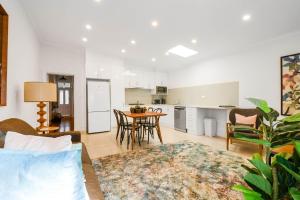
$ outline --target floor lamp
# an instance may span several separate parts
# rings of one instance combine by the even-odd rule
[[[39,117],[40,118],[36,121],[39,122],[39,126],[37,128],[38,130],[42,128],[47,127],[43,124],[48,120],[43,117],[47,113],[44,109],[46,105],[44,102],[56,102],[57,100],[57,87],[55,83],[41,82],[25,82],[24,85],[24,101],[27,102],[39,102],[36,106],[40,109],[37,113]]]

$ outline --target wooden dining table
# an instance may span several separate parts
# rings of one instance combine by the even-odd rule
[[[165,116],[168,114],[155,112],[135,113],[131,113],[130,111],[125,111],[124,113],[128,118],[132,118],[133,119],[132,126],[132,150],[134,145],[135,139],[135,133],[137,125],[137,119],[141,119],[149,117],[154,117],[155,119],[155,125],[157,132],[157,134],[162,145],[163,143],[161,132],[160,125],[159,121],[160,117]]]

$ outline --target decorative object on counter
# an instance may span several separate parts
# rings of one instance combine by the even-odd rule
[[[133,113],[144,113],[148,110],[147,109],[146,107],[141,107],[137,105],[138,106],[132,107],[130,108],[130,112]]]
[[[290,115],[298,113],[300,113],[300,105],[299,101],[300,97],[300,91],[299,93],[300,87],[300,53],[291,55],[281,57],[281,114],[284,115]]]
[[[265,148],[266,159],[264,160],[259,154],[254,154],[251,160],[248,161],[254,166],[247,166],[241,165],[248,171],[244,178],[245,182],[248,184],[248,188],[243,185],[236,185],[232,188],[243,193],[246,200],[254,199],[258,200],[269,199],[275,200],[284,199],[291,199],[298,200],[300,193],[299,187],[300,181],[300,136],[299,132],[300,126],[300,113],[295,114],[284,118],[278,119],[280,113],[268,106],[268,103],[264,100],[249,98],[248,100],[253,103],[262,114],[263,115],[263,119],[259,128],[254,128],[247,126],[239,126],[235,127],[235,131],[250,131],[254,132],[258,135],[262,135],[259,139],[246,137],[241,135],[240,139],[257,143],[263,145]],[[293,148],[281,148],[293,145]],[[278,149],[282,149],[279,152]]]

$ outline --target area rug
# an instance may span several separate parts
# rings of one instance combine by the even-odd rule
[[[146,149],[104,157],[92,161],[102,190],[106,199],[128,199],[132,200],[149,199],[164,199],[168,200],[175,199],[203,199],[207,200],[230,199],[243,199],[240,193],[230,190],[234,184],[244,184],[242,177],[245,172],[241,165],[245,160],[229,152],[214,150],[210,147],[198,143],[185,142],[178,144],[167,144]]]

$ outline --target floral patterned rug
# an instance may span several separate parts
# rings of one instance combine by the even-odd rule
[[[205,200],[232,199],[243,199],[240,193],[230,190],[234,184],[244,184],[242,177],[245,172],[241,166],[242,163],[246,163],[246,161],[240,157],[236,156],[229,152],[214,150],[210,147],[198,143],[184,142],[179,144],[167,144],[147,149],[133,151],[127,153],[114,155],[94,160],[93,163],[97,176],[106,199],[128,199],[132,200],[149,199],[201,199]]]

